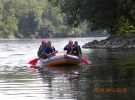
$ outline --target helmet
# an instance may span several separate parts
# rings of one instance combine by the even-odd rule
[[[78,42],[76,41],[74,41],[74,44],[78,44]]]
[[[46,41],[42,40],[41,44],[42,43],[43,44],[47,44]]]
[[[73,43],[73,41],[71,40],[69,40],[69,43]]]

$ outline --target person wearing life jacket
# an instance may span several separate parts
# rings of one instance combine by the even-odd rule
[[[46,48],[45,46],[42,52],[42,58],[46,59],[50,57],[55,55],[58,51],[56,51],[54,47],[51,46],[51,41],[48,41],[47,44]]]
[[[83,56],[82,55],[81,47],[79,46],[77,41],[74,41],[74,46],[71,53],[73,53],[71,54],[79,57]]]
[[[41,57],[41,54],[44,48],[47,44],[46,41],[42,40],[41,42],[41,46],[40,44],[37,54],[38,57]]]
[[[72,49],[74,45],[73,46],[73,41],[71,40],[69,40],[69,42],[64,48],[65,51],[67,51],[67,54],[71,54]]]

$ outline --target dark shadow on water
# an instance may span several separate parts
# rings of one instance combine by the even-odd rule
[[[54,78],[59,76],[68,77],[70,75],[79,77],[77,76],[81,75],[81,72],[82,66],[47,66],[43,68],[38,68],[39,72],[42,76],[48,76]]]
[[[70,79],[71,78],[80,77],[81,76],[81,72],[82,66],[80,65],[76,66],[72,66],[66,65],[65,66],[61,65],[59,66],[52,66],[38,67],[38,72],[39,70],[40,76],[44,79],[42,80],[46,79],[45,80],[48,78],[53,78],[51,79],[58,77],[65,77]]]
[[[87,55],[88,57],[92,62],[91,66],[90,66],[86,69],[82,71],[82,76],[84,77],[80,80],[86,81],[83,83],[81,81],[81,84],[83,84],[83,90],[85,95],[85,99],[87,100],[87,99],[91,98],[91,100],[134,100],[135,98],[135,93],[134,95],[135,87],[135,58],[134,51],[122,50],[92,50],[94,51],[90,53],[92,54]],[[84,87],[87,86],[86,88]]]
[[[58,93],[59,91],[60,96],[64,98],[64,94],[71,94],[73,95],[69,97],[72,99],[83,100],[135,100],[135,92],[134,94],[135,88],[135,58],[132,52],[122,51],[118,51],[98,50],[100,51],[96,50],[91,53],[92,54],[87,54],[85,58],[86,58],[92,62],[92,64],[87,66],[77,67],[79,66],[71,66],[73,67],[65,66],[57,66],[59,67],[49,66],[42,69],[39,69],[40,76],[42,77],[44,83],[47,83],[51,89],[55,87],[56,85],[55,89],[60,90],[58,89],[64,88],[64,89],[61,94],[59,90]],[[65,84],[59,88],[58,84],[63,84],[61,83]],[[55,80],[55,85],[54,83]]]
[[[62,98],[68,99],[72,98],[71,99],[75,98],[73,93],[75,92],[73,92],[79,82],[81,75],[82,66],[47,66],[43,68],[38,68],[40,77],[41,77],[44,84],[48,84],[49,90],[51,94],[49,95],[51,95],[49,99],[55,99],[53,98],[57,99]],[[54,97],[53,96],[57,94],[60,94]],[[67,95],[73,95],[73,96],[68,97],[70,96]],[[58,90],[56,91],[54,93],[54,90]]]

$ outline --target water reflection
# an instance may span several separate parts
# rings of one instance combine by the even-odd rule
[[[122,100],[134,100],[135,94],[134,95],[135,87],[135,72],[134,74],[135,68],[135,61],[134,63],[135,58],[133,54],[134,54],[134,51],[114,50],[94,50],[88,55],[90,60],[91,59],[93,60],[92,64],[87,70],[85,69],[82,73],[83,75],[81,76],[85,76],[85,79],[80,79],[83,80],[87,83],[83,83],[86,85],[84,86],[90,86],[86,89],[84,90],[86,95],[85,94],[86,98],[94,98],[91,100],[109,100],[107,99],[114,100],[114,99],[117,100],[120,98]],[[91,94],[91,96],[89,95],[86,94]],[[91,81],[88,81],[89,80]]]
[[[10,99],[29,99],[27,100],[34,99],[42,100],[45,99],[63,99],[86,100],[135,100],[135,62],[135,50],[116,50],[94,49],[82,49],[83,53],[83,58],[90,60],[92,62],[91,65],[79,67],[79,66],[68,67],[62,66],[64,67],[47,67],[44,69],[34,69],[36,68],[30,69],[29,66],[28,61],[38,56],[34,53],[38,51],[36,50],[40,44],[41,40],[30,40],[26,41],[22,40],[16,41],[5,41],[0,44],[0,49],[1,53],[0,58],[1,61],[0,66],[0,97],[3,97],[5,100]],[[63,50],[63,46],[68,42],[69,38],[65,39],[52,39],[55,47],[59,49],[59,53],[65,53]],[[81,45],[91,40],[88,37],[87,39],[81,38],[77,38],[73,39],[81,42]],[[13,48],[7,48],[11,46]]]
[[[51,77],[53,79],[61,77],[65,77],[68,78],[77,76],[77,77],[82,74],[81,73],[82,66],[80,65],[76,66],[47,66],[43,68],[39,67],[38,66],[38,70],[40,74],[40,75],[43,79],[46,78]]]
[[[75,80],[78,81],[81,74],[81,67],[83,66],[59,66],[61,67],[57,66],[58,67],[54,66],[45,66],[47,67],[40,69],[42,68],[38,68],[40,77],[41,77],[44,84],[48,84],[47,88],[49,88],[48,91],[49,93],[48,94],[49,98],[54,99],[54,98],[57,99],[55,98],[60,99],[72,99],[74,95],[73,93],[74,93],[73,87],[75,87],[75,85],[73,81]]]

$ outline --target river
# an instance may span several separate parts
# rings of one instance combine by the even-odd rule
[[[57,100],[61,99],[68,100],[135,100],[135,50],[117,50],[95,49],[88,49],[82,48],[83,57],[92,63],[89,65],[78,66],[68,67],[59,67],[55,68],[53,67],[43,71],[40,71],[36,69],[30,69],[29,61],[37,57],[37,51],[42,40],[43,39],[23,39],[21,40],[0,40],[0,96],[2,100],[18,100],[22,99],[29,100],[51,100],[49,99]],[[95,40],[101,40],[106,38],[104,37],[88,37],[86,38],[62,38],[44,39],[45,41],[51,40],[52,44],[58,51],[57,55],[65,53],[63,47],[67,44],[70,39],[74,41],[78,41],[79,45],[81,46],[88,42]]]

